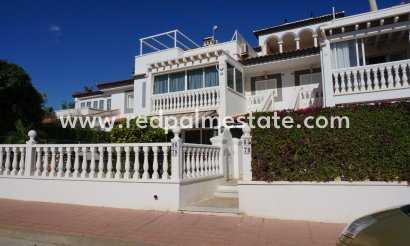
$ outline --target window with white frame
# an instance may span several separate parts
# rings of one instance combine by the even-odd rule
[[[100,100],[99,103],[99,109],[102,110],[104,109],[104,100]]]
[[[132,109],[134,105],[134,95],[132,94],[128,94],[127,97],[127,105],[126,105],[128,109]]]
[[[240,93],[243,93],[243,83],[242,72],[233,66],[231,64],[227,63],[227,86],[232,89]]]
[[[331,44],[332,58],[332,68],[337,69],[346,68],[365,65],[364,44],[363,39],[356,39],[352,40],[334,43]]]
[[[91,108],[91,101],[87,101],[89,102],[86,102],[87,108]]]
[[[107,99],[107,110],[111,110],[111,99]]]
[[[93,101],[93,107],[94,109],[98,109],[98,101]]]
[[[83,102],[80,104],[80,108],[85,108],[85,102]]]
[[[154,77],[153,94],[159,94],[171,92],[175,92],[189,90],[198,89],[202,88],[207,87],[219,86],[219,74],[216,66],[208,66],[210,67],[201,68],[163,75],[159,75]]]

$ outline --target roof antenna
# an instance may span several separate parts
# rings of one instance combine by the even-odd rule
[[[212,40],[215,41],[215,32],[218,27],[217,25],[213,25],[212,31],[213,30]]]
[[[334,21],[336,19],[335,12],[335,7],[332,7],[333,19]]]

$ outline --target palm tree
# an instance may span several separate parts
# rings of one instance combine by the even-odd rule
[[[16,121],[15,129],[14,131],[10,131],[6,136],[5,143],[12,144],[20,144],[25,143],[28,139],[28,135],[27,135],[30,130],[33,129],[33,124],[28,124],[30,125],[24,126],[24,125],[20,119]]]

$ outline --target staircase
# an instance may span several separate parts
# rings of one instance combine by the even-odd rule
[[[235,215],[240,215],[241,213],[239,210],[238,188],[236,180],[229,180],[231,181],[226,181],[218,185],[217,189],[214,192],[213,196],[194,202],[183,208],[179,210],[185,212],[206,213],[213,213]]]

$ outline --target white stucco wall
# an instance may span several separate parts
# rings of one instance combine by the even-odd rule
[[[239,181],[239,206],[241,211],[248,215],[253,216],[289,220],[301,220],[325,222],[338,222],[345,223],[367,214],[394,206],[410,204],[410,187],[406,182],[398,183],[374,182],[331,182],[327,183],[305,182],[274,182],[270,183],[255,181]]]

